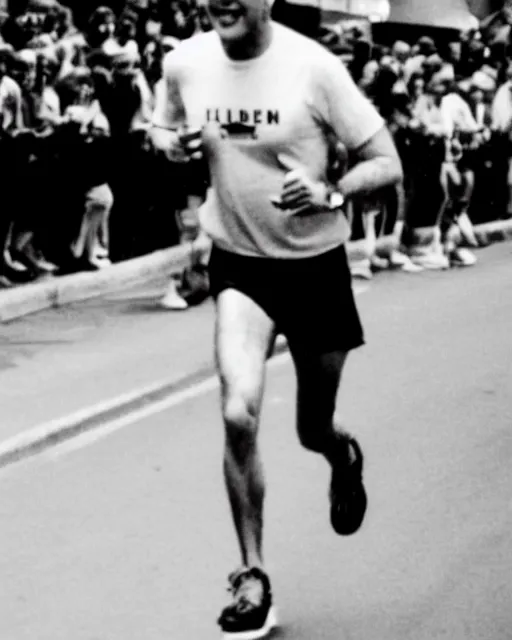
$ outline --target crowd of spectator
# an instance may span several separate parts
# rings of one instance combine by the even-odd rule
[[[3,185],[0,225],[0,286],[7,287],[47,275],[100,269],[106,265],[176,244],[188,233],[193,235],[197,209],[208,186],[202,169],[173,164],[153,150],[149,133],[156,93],[162,89],[161,71],[163,57],[181,41],[210,28],[205,11],[192,0],[127,1],[116,13],[108,6],[98,7],[78,29],[71,9],[51,0],[29,0],[21,13],[3,16],[0,45],[0,157]],[[375,236],[390,234],[400,227],[403,251],[392,251],[384,260],[375,255],[359,275],[371,277],[371,269],[392,265],[411,270],[473,264],[474,258],[467,247],[478,246],[472,224],[512,215],[512,172],[509,167],[512,120],[512,69],[507,42],[487,42],[479,31],[463,34],[454,41],[435,42],[425,36],[413,45],[400,40],[390,47],[374,45],[357,28],[349,31],[324,30],[318,39],[344,59],[357,83],[378,108],[392,130],[405,167],[405,185],[368,202],[355,203],[350,212],[355,238],[367,237],[370,224]],[[434,240],[419,251],[411,248],[409,240],[420,227],[435,227]]]
[[[108,6],[97,7],[81,29],[75,27],[72,10],[50,0],[29,0],[22,14],[3,16],[0,45],[0,159],[3,181],[0,227],[0,282],[3,287],[33,280],[43,275],[100,269],[109,264],[178,243],[188,224],[186,214],[177,220],[174,212],[182,212],[190,202],[197,207],[198,198],[189,198],[182,170],[152,151],[149,132],[156,93],[161,85],[161,68],[164,55],[182,39],[208,28],[204,13],[188,2],[152,2],[141,8],[141,3],[128,1],[118,15]]]
[[[377,235],[396,228],[395,222],[400,223],[402,244],[416,265],[434,269],[473,265],[477,258],[468,248],[480,246],[472,227],[476,223],[512,217],[512,173],[510,169],[512,118],[512,62],[508,42],[487,40],[480,31],[472,31],[454,39],[446,38],[438,42],[423,36],[414,45],[398,40],[389,48],[369,45],[363,38],[356,38],[353,48],[355,53],[348,63],[354,77],[385,118],[392,133],[403,162],[406,183],[394,194],[384,194],[379,207],[370,206],[380,218]],[[431,238],[426,246],[414,247],[416,229],[429,229]],[[401,254],[397,262],[410,268],[410,262]]]

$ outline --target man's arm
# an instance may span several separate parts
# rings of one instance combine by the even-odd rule
[[[383,127],[375,134],[361,147],[353,152],[357,162],[338,183],[338,188],[345,198],[358,195],[368,194],[401,181],[403,177],[401,162],[392,138],[387,128]]]
[[[329,125],[340,142],[347,148],[352,167],[338,183],[339,189],[344,197],[348,197],[372,192],[399,182],[402,178],[401,163],[392,138],[376,108],[359,89],[342,63],[330,56],[317,74],[316,103],[325,123]]]
[[[352,152],[356,159],[356,163],[337,184],[335,190],[341,193],[344,200],[352,196],[370,194],[383,188],[400,182],[403,176],[401,163],[392,138],[388,130],[383,126],[365,143],[358,149]],[[289,170],[285,178],[281,199],[281,204],[287,209],[294,209],[296,214],[305,213],[310,213],[315,210],[324,210],[326,206],[330,205],[329,198],[332,192],[327,184],[311,180],[304,170],[293,161],[282,154],[278,156],[281,164]]]
[[[343,64],[333,57],[327,57],[315,76],[314,103],[320,122],[328,128],[356,162],[336,186],[344,198],[373,192],[401,181],[403,174],[400,160],[390,133],[385,126],[384,121],[375,108],[357,87]],[[280,154],[279,161],[289,171],[285,178],[280,202],[286,209],[294,209],[296,213],[310,213],[316,210],[325,210],[325,206],[334,206],[330,200],[329,185],[322,182],[314,182],[301,167],[296,167],[294,162]]]

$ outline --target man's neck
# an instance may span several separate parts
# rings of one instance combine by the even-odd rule
[[[271,43],[273,33],[270,21],[267,21],[257,30],[249,34],[244,38],[235,42],[222,42],[223,47],[227,55],[230,59],[238,61],[249,60],[259,57],[268,49]]]

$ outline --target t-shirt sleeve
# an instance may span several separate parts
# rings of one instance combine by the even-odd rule
[[[340,141],[350,150],[358,149],[371,139],[385,125],[384,121],[376,109],[356,85],[344,64],[334,56],[328,54],[323,57],[314,73],[315,95],[316,109],[324,121],[334,132]]]

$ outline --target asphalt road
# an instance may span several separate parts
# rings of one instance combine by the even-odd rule
[[[359,301],[367,332],[367,346],[350,357],[340,397],[340,413],[364,446],[370,507],[362,532],[348,539],[336,537],[329,528],[327,497],[328,471],[322,460],[301,450],[294,435],[294,379],[288,357],[279,356],[270,366],[262,430],[262,443],[269,488],[267,507],[266,555],[283,626],[277,637],[296,640],[506,640],[512,639],[512,253],[510,244],[486,249],[475,269],[409,276],[394,274],[382,277]],[[0,475],[0,640],[204,640],[219,637],[214,621],[225,600],[225,577],[238,561],[221,474],[222,435],[216,389],[201,387],[166,410],[102,436],[100,432],[4,470]],[[144,332],[144,320],[139,314],[138,324]]]

